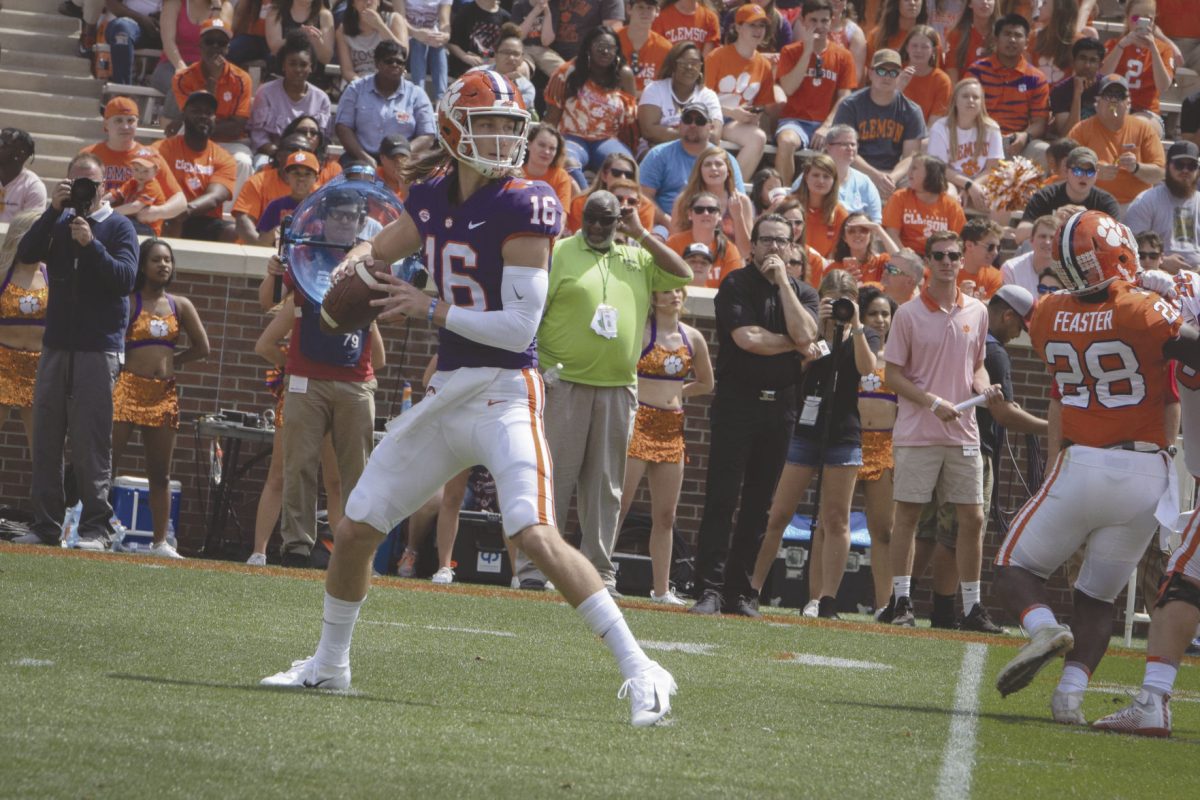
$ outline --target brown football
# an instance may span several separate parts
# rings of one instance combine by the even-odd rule
[[[354,271],[330,287],[321,304],[320,325],[322,332],[332,334],[342,334],[357,331],[368,326],[380,312],[380,308],[369,305],[371,300],[386,297],[387,293],[379,289],[380,284],[370,272],[365,263],[360,261],[356,265]]]

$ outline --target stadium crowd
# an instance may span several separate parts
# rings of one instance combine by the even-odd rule
[[[145,81],[162,95],[157,134],[138,138],[143,109],[116,86],[103,111],[104,139],[84,149],[49,196],[31,166],[38,142],[16,127],[0,132],[0,220],[10,225],[2,262],[0,403],[21,409],[35,450],[33,540],[54,545],[63,533],[62,438],[69,436],[80,498],[79,547],[104,550],[112,535],[108,477],[133,426],[143,428],[155,525],[153,552],[179,557],[167,537],[168,481],[177,415],[173,370],[209,351],[203,325],[190,302],[166,292],[175,269],[171,238],[275,246],[288,213],[336,176],[377,178],[404,201],[408,165],[439,147],[436,109],[454,78],[482,65],[509,79],[540,122],[530,127],[523,176],[552,186],[564,218],[540,338],[542,369],[551,371],[546,416],[562,520],[576,491],[586,554],[615,595],[612,556],[620,524],[644,475],[651,486],[653,600],[685,606],[670,584],[671,536],[683,472],[683,399],[714,391],[709,479],[698,541],[696,612],[752,615],[784,529],[814,481],[822,492],[806,616],[835,617],[857,483],[862,485],[873,556],[877,618],[912,626],[911,582],[932,568],[934,626],[997,633],[981,602],[979,581],[997,427],[1053,437],[1056,429],[1014,403],[1005,343],[1023,333],[1035,302],[1065,285],[1051,252],[1056,231],[1079,210],[1101,210],[1133,229],[1142,266],[1172,274],[1200,271],[1200,88],[1165,115],[1164,95],[1200,70],[1200,23],[1188,0],[1127,0],[1119,25],[1102,25],[1096,0],[755,0],[711,7],[706,0],[348,0],[64,0],[58,12],[81,17],[79,51],[112,86],[138,81],[136,49],[162,48]],[[375,375],[385,358],[377,328],[348,347],[333,347],[295,300],[272,296],[284,265],[272,258],[259,298],[270,315],[256,349],[272,367],[280,401],[273,464],[260,504],[251,563],[261,564],[278,519],[283,565],[309,564],[319,465],[333,523],[370,453]],[[108,313],[79,317],[71,264],[58,227],[109,273],[95,291]],[[679,320],[689,284],[716,289],[717,349],[711,362],[703,336]],[[97,377],[72,408],[53,407],[75,376],[61,362],[63,354],[91,353]],[[362,208],[352,191],[326,200],[331,218],[364,228]],[[546,577],[518,559],[516,586],[542,590]],[[455,509],[466,475],[430,502]],[[417,537],[400,560],[400,574],[412,575]],[[94,198],[72,194],[79,181],[96,181]],[[93,224],[59,220],[68,204]],[[112,414],[115,440],[94,434]],[[454,581],[446,552],[436,580]],[[958,405],[977,394],[986,398],[976,412]],[[129,351],[123,371],[109,355]]]

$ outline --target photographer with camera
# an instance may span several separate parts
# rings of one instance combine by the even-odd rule
[[[35,519],[31,529],[41,543],[58,545],[65,511],[63,463],[66,436],[71,438],[71,462],[83,506],[79,522],[79,549],[105,550],[110,543],[112,510],[108,498],[110,484],[113,388],[120,366],[129,311],[128,296],[133,290],[138,268],[138,240],[131,220],[115,213],[102,197],[104,167],[95,154],[78,154],[68,166],[68,179],[55,186],[49,206],[18,245],[19,262],[47,264],[49,292],[43,347],[34,390],[34,450],[31,494]]]

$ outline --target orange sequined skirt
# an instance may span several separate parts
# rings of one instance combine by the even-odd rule
[[[636,414],[634,430],[628,451],[629,457],[653,463],[679,463],[683,461],[685,449],[684,440],[684,414],[682,410],[667,410],[639,403]]]
[[[885,471],[893,468],[892,430],[863,430],[861,435],[863,463],[858,472],[858,480],[868,481],[880,479]]]
[[[175,378],[163,379],[149,378],[122,371],[118,377],[113,392],[114,422],[122,422],[149,428],[169,428],[179,430],[179,405]]]
[[[0,346],[0,401],[0,406],[6,406],[22,408],[31,408],[33,403],[34,386],[41,352],[21,350]]]

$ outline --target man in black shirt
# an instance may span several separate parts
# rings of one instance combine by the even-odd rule
[[[1058,136],[1064,136],[1079,122],[1094,116],[1098,84],[1097,77],[1102,61],[1106,54],[1104,46],[1098,39],[1084,38],[1076,41],[1072,46],[1073,72],[1053,86],[1050,93],[1051,119],[1051,131]]]
[[[757,220],[752,233],[751,263],[724,278],[714,300],[718,341],[716,368],[717,387],[711,414],[711,439],[705,506],[698,534],[697,583],[701,596],[692,613],[715,614],[724,610],[749,616],[759,616],[751,599],[748,571],[753,567],[775,485],[782,469],[796,416],[794,388],[800,373],[800,356],[817,337],[818,295],[813,288],[787,275],[785,264],[793,239],[793,224],[779,214],[767,214]],[[735,510],[739,512],[736,526],[732,525]]]
[[[1099,210],[1115,219],[1121,219],[1120,208],[1115,198],[1107,192],[1095,187],[1098,165],[1097,154],[1090,148],[1080,146],[1070,151],[1065,160],[1065,180],[1044,188],[1033,194],[1026,207],[1016,232],[1018,242],[1024,241],[1032,235],[1034,224],[1040,217],[1053,214],[1059,219],[1060,224],[1073,214],[1085,210]]]

